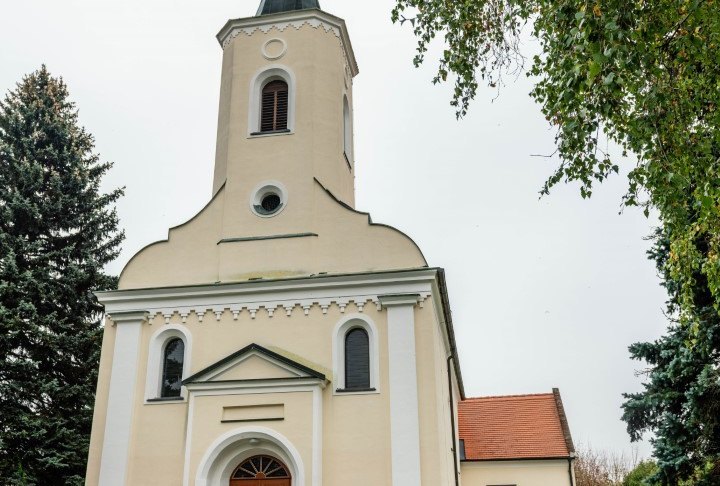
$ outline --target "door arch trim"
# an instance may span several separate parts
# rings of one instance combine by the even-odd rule
[[[294,482],[292,486],[305,486],[305,468],[299,452],[292,443],[286,437],[274,430],[264,427],[241,427],[228,432],[217,438],[204,454],[198,466],[195,482],[195,486],[215,486],[222,483],[222,476],[229,476],[241,460],[254,455],[267,453],[277,456],[289,469]],[[250,444],[250,439],[260,439],[263,445]]]

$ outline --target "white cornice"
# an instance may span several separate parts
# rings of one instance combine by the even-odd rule
[[[266,312],[270,318],[282,313],[289,317],[295,314],[308,316],[312,308],[319,307],[325,315],[332,306],[337,306],[343,314],[351,304],[360,312],[368,305],[374,305],[381,310],[381,296],[404,294],[414,294],[418,296],[416,302],[421,306],[433,293],[436,269],[425,269],[413,271],[343,275],[268,281],[256,281],[232,284],[101,292],[96,294],[110,318],[130,312],[145,312],[149,323],[169,322],[174,315],[179,315],[184,323],[191,314],[196,315],[199,321],[212,317],[219,321],[227,311],[237,320],[241,313],[248,312],[253,319],[260,312]]]
[[[419,301],[424,300],[421,295],[415,294],[395,294],[391,295],[384,295],[380,296],[380,302],[382,306],[387,307],[397,306],[416,305]]]
[[[125,322],[134,323],[140,323],[146,319],[146,312],[139,310],[127,310],[121,311],[115,313],[112,318],[114,324],[125,323]]]
[[[315,386],[324,389],[328,382],[315,378],[310,377],[293,380],[258,380],[244,381],[240,380],[232,381],[214,381],[195,383],[188,383],[186,386],[190,394],[197,395],[201,392],[216,392],[212,395],[223,394],[235,394],[242,393],[246,394],[255,393],[274,393],[281,389],[288,391],[311,391],[311,387]]]
[[[341,41],[347,64],[351,71],[353,78],[358,74],[359,70],[347,29],[345,21],[320,10],[314,9],[308,9],[261,16],[229,20],[217,35],[217,39],[224,50],[232,40],[241,34],[250,35],[259,30],[266,33],[273,29],[281,32],[290,27],[297,29],[307,26],[314,28],[322,28],[327,32],[332,32]]]

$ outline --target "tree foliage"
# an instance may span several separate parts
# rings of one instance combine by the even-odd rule
[[[77,111],[62,80],[54,78],[43,68],[24,78],[0,103],[0,475],[4,484],[83,484],[89,439],[101,336],[100,318],[102,309],[91,291],[114,288],[116,279],[104,273],[103,267],[116,257],[123,235],[119,230],[114,204],[123,190],[100,193],[100,181],[112,165],[100,161],[94,150],[94,138],[78,125]]]
[[[547,195],[557,183],[578,182],[582,197],[591,197],[595,185],[620,172],[621,160],[631,153],[638,162],[628,173],[628,188],[623,203],[659,215],[662,231],[655,255],[671,296],[670,315],[675,322],[666,337],[655,343],[637,344],[630,350],[635,358],[649,362],[650,367],[645,393],[630,396],[624,414],[634,440],[647,430],[656,433],[655,452],[665,485],[681,479],[703,481],[703,476],[717,478],[719,439],[714,418],[720,416],[718,387],[720,291],[720,5],[713,0],[397,0],[391,17],[397,22],[410,22],[419,41],[415,65],[423,63],[432,41],[443,36],[444,48],[434,83],[454,82],[453,102],[459,118],[466,114],[482,83],[499,88],[504,77],[525,67],[521,38],[526,27],[539,44],[541,52],[530,61],[528,73],[536,82],[531,94],[555,131],[558,165],[540,192]],[[621,148],[622,156],[613,156],[605,147],[607,142]]]
[[[627,474],[622,483],[622,486],[650,486],[657,484],[652,478],[656,475],[658,470],[657,465],[654,461],[647,460],[639,463]]]
[[[555,128],[559,165],[542,190],[545,195],[560,181],[578,181],[583,198],[591,196],[595,184],[618,172],[621,163],[603,148],[605,138],[638,158],[637,166],[628,174],[629,188],[624,200],[625,205],[657,210],[671,237],[671,256],[666,264],[674,279],[684,284],[679,306],[684,318],[692,317],[692,286],[698,272],[706,278],[718,310],[720,299],[720,66],[720,10],[715,0],[471,0],[397,0],[393,21],[411,21],[419,42],[415,65],[423,63],[429,46],[437,36],[444,36],[445,47],[434,82],[439,83],[454,79],[455,88],[452,103],[463,117],[483,81],[495,88],[505,75],[524,66],[521,39],[522,28],[528,24],[543,53],[534,57],[528,73],[537,81],[531,95],[538,102],[549,123]]]
[[[686,479],[690,485],[720,485],[720,368],[720,318],[715,310],[713,297],[707,286],[695,285],[692,291],[699,332],[695,332],[678,322],[673,323],[665,336],[654,342],[633,344],[630,349],[633,358],[647,363],[650,367],[646,372],[647,380],[641,393],[626,395],[623,417],[633,440],[640,439],[645,431],[655,431],[656,437],[652,440],[659,469],[656,478],[664,484],[675,485]],[[669,275],[666,263],[670,255],[670,240],[664,232],[658,231],[650,255],[664,276],[664,284],[669,293],[668,314],[675,315],[683,289]]]

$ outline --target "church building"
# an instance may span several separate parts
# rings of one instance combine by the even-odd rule
[[[574,447],[558,390],[538,395],[474,398],[465,396],[444,272],[429,265],[413,239],[397,229],[376,222],[355,207],[355,165],[353,131],[353,80],[359,71],[345,21],[321,10],[317,0],[263,0],[255,17],[230,20],[217,35],[223,54],[216,157],[211,201],[191,220],[170,230],[167,239],[145,247],[131,259],[120,276],[119,290],[96,294],[107,311],[86,482],[90,486],[573,486]]]

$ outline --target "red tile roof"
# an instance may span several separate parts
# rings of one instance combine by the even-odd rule
[[[460,439],[464,440],[466,460],[529,459],[536,458],[566,458],[575,452],[559,392],[555,388],[552,393],[544,394],[470,398],[460,402],[458,410]]]

